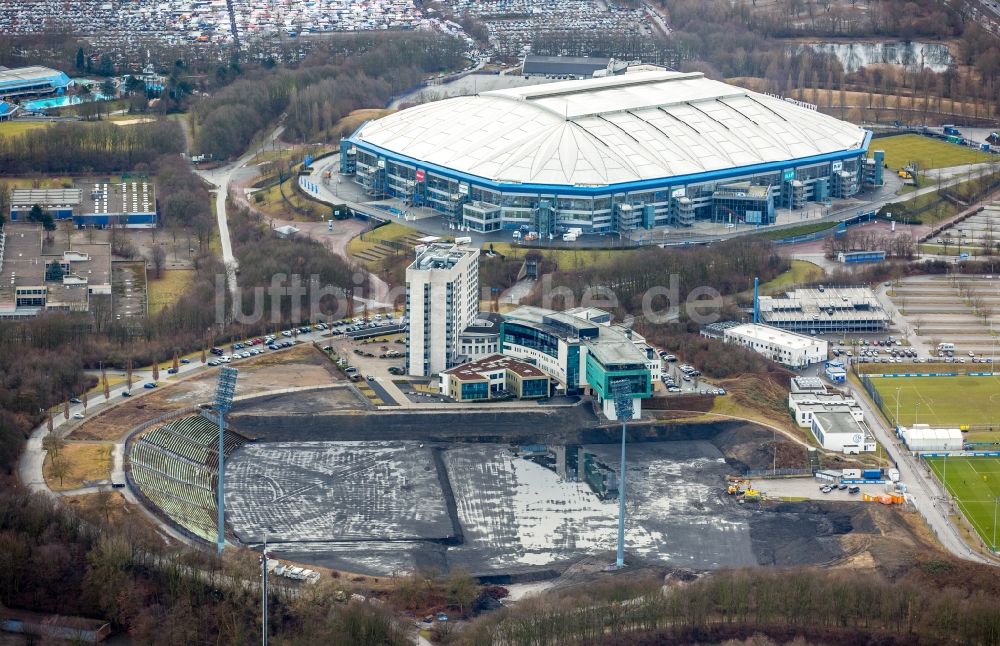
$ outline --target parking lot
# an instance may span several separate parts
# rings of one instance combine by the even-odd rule
[[[819,500],[846,501],[860,501],[862,494],[876,495],[886,493],[886,485],[868,484],[857,485],[860,489],[859,493],[850,494],[847,489],[834,489],[828,493],[822,493],[821,488],[829,482],[810,477],[790,478],[758,480],[753,481],[753,487],[761,491],[769,498],[776,499],[785,498],[796,499],[803,498]]]
[[[924,348],[922,356],[936,355],[939,343],[954,343],[954,358],[971,362],[970,351],[978,358],[996,358],[996,339],[991,330],[1000,328],[1000,291],[993,276],[953,276],[917,276],[904,279],[888,290],[888,296],[899,315],[897,323],[911,334],[911,339]]]

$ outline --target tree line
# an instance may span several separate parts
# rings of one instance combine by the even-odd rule
[[[780,644],[797,637],[811,643],[947,644],[994,644],[1000,634],[1000,613],[995,612],[995,583],[986,582],[981,573],[974,581],[947,587],[930,577],[908,577],[891,582],[874,572],[760,568],[712,573],[694,581],[665,587],[656,578],[617,580],[591,585],[587,589],[505,609],[477,620],[451,643],[477,645],[717,643],[759,635],[776,638]],[[959,569],[949,561],[924,559],[914,567],[933,567],[943,570],[949,580],[949,572]]]
[[[461,61],[462,47],[458,39],[423,33],[364,35],[330,39],[316,48],[297,66],[263,71],[246,75],[215,94],[200,101],[193,109],[196,146],[200,152],[210,154],[217,159],[228,158],[243,152],[257,133],[283,113],[288,112],[286,127],[291,137],[306,141],[323,134],[344,115],[357,108],[384,104],[392,95],[417,85],[425,73],[454,68]]]
[[[0,174],[121,172],[134,169],[140,165],[151,165],[160,155],[181,153],[183,146],[183,135],[178,124],[167,119],[122,127],[108,123],[58,123],[46,128],[33,129],[16,136],[0,137]]]

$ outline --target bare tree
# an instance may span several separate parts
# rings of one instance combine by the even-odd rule
[[[157,279],[162,278],[162,275],[166,259],[166,253],[161,245],[155,243],[150,253],[150,261],[153,267],[155,275]]]

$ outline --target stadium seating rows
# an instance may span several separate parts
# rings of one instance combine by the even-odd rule
[[[216,490],[218,457],[216,447],[218,429],[213,421],[199,415],[178,420],[152,430],[130,444],[129,462],[133,480],[144,495],[170,518],[192,533],[208,541],[214,541],[216,534]],[[227,455],[244,444],[246,439],[227,430],[224,436],[224,449]]]

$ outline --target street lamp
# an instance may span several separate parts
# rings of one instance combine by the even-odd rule
[[[901,389],[901,387],[897,387],[896,392],[896,404],[895,423],[897,436],[898,436],[900,427],[899,420],[899,400]]]
[[[628,379],[616,379],[610,383],[613,398],[616,416],[622,423],[620,471],[619,484],[619,502],[618,537],[616,561],[616,569],[624,568],[624,532],[626,469],[626,428],[627,420],[633,416],[633,401],[630,383]]]
[[[260,559],[262,571],[262,645],[267,646],[268,642],[268,565],[267,542],[267,531],[265,529],[262,553]]]
[[[224,475],[224,441],[225,415],[231,409],[239,370],[230,366],[224,366],[220,370],[214,401],[214,407],[218,417],[219,434],[218,439],[218,463],[217,496],[218,518],[217,550],[220,555],[224,552],[225,543]]]
[[[994,497],[994,513],[993,536],[993,552],[996,553],[997,551],[997,513],[998,503],[1000,503],[1000,497]]]

